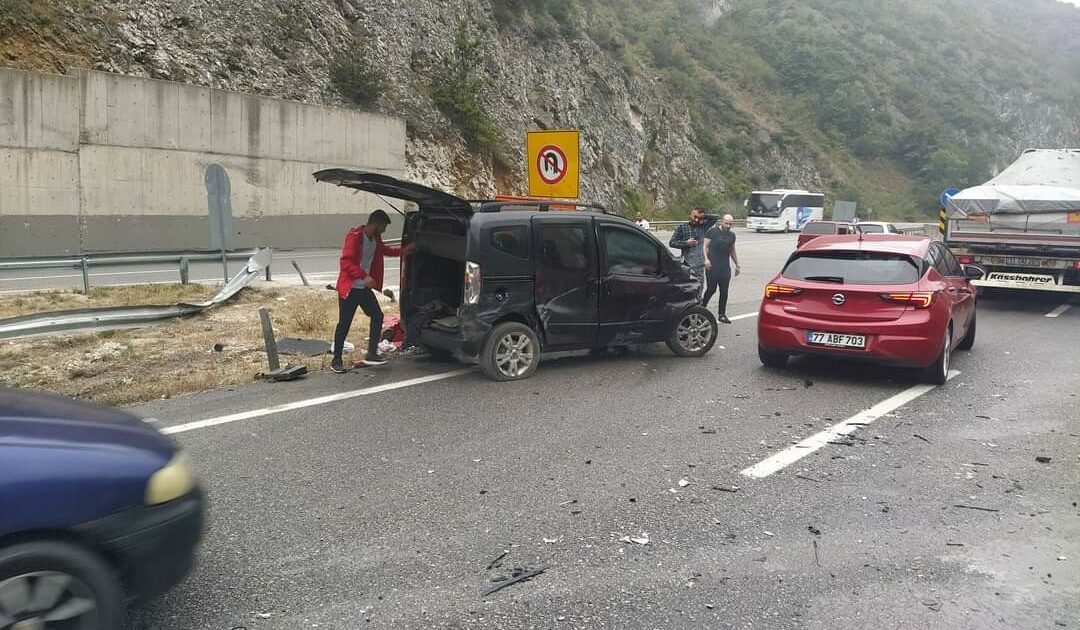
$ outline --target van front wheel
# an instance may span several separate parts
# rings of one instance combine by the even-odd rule
[[[540,361],[540,345],[536,333],[527,325],[517,322],[505,322],[492,329],[487,338],[482,349],[479,364],[484,375],[493,380],[500,381],[518,380],[530,377],[536,370]]]
[[[676,355],[686,357],[697,357],[702,356],[710,350],[716,341],[718,329],[717,322],[712,313],[702,306],[696,305],[687,309],[676,321],[667,341],[668,348]]]

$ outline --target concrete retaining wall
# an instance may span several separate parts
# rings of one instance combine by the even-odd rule
[[[71,77],[0,69],[0,257],[60,255],[102,252],[207,249],[212,248],[205,176],[208,165],[217,164],[225,168],[231,187],[231,231],[226,240],[236,250],[264,244],[280,248],[340,246],[344,230],[364,220],[363,214],[383,205],[378,199],[314,181],[310,173],[326,167],[348,167],[400,176],[405,174],[405,126],[402,120],[378,115],[266,98],[170,82],[85,71]]]

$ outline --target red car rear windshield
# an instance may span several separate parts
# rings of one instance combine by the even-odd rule
[[[908,284],[916,282],[921,275],[919,266],[915,259],[907,255],[877,252],[855,251],[848,252],[831,251],[827,252],[800,252],[791,257],[781,274],[788,279],[862,285],[881,284]]]
[[[807,234],[829,235],[837,233],[836,224],[831,223],[809,222],[802,228],[802,233]]]

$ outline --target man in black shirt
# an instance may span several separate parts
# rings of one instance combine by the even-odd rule
[[[726,315],[726,309],[731,275],[730,261],[735,263],[734,275],[738,277],[740,270],[735,246],[736,236],[732,230],[733,216],[727,213],[722,219],[719,225],[711,227],[705,234],[704,243],[707,286],[702,303],[706,306],[714,293],[718,293],[718,321],[725,323],[732,323]]]

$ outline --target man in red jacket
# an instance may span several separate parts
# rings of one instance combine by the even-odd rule
[[[370,366],[384,365],[387,361],[377,353],[383,320],[383,313],[374,292],[381,291],[384,271],[384,256],[399,257],[403,252],[402,248],[392,247],[384,244],[380,237],[390,223],[390,218],[386,212],[380,209],[371,213],[366,224],[350,229],[346,234],[340,260],[340,269],[336,287],[339,297],[339,320],[335,330],[332,361],[329,369],[337,374],[348,371],[342,361],[342,349],[358,306],[371,319],[367,350],[364,359],[357,365]]]

